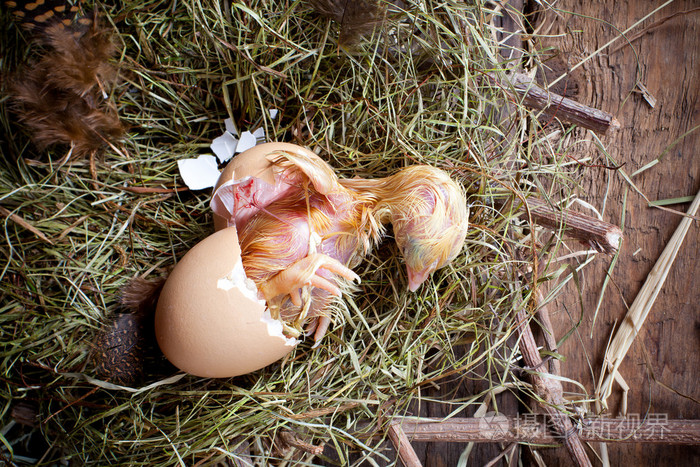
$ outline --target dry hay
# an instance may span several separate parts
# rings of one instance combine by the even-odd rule
[[[119,81],[108,97],[128,129],[126,138],[91,157],[67,160],[68,147],[57,145],[40,154],[4,104],[1,111],[4,156],[0,173],[2,234],[1,291],[3,455],[15,463],[68,461],[75,464],[190,465],[240,459],[246,449],[260,466],[292,459],[297,462],[378,463],[394,462],[394,455],[386,449],[384,428],[393,416],[411,413],[430,401],[446,405],[452,414],[471,414],[489,394],[523,388],[513,311],[533,309],[533,285],[571,279],[564,266],[549,259],[564,246],[557,235],[543,235],[519,215],[518,204],[533,192],[564,203],[574,194],[583,165],[567,156],[567,148],[580,142],[582,136],[554,119],[541,120],[488,73],[498,76],[524,62],[532,70],[544,68],[534,35],[522,48],[510,48],[497,24],[504,12],[479,3],[409,2],[398,15],[389,14],[385,25],[347,49],[338,46],[339,26],[315,13],[307,2],[160,1],[96,4],[96,9],[117,36]],[[343,176],[379,177],[409,164],[426,163],[446,169],[469,193],[471,224],[463,254],[415,293],[410,293],[395,244],[388,240],[356,270],[363,279],[359,293],[347,299],[347,312],[316,350],[304,342],[287,360],[250,375],[226,380],[207,380],[178,374],[156,355],[146,359],[143,378],[127,391],[98,378],[94,356],[101,331],[119,310],[119,289],[133,276],[159,277],[191,247],[214,230],[208,204],[211,192],[185,190],[176,161],[206,153],[229,116],[243,129],[264,128],[269,140],[294,142],[318,151]],[[6,21],[1,42],[4,71],[37,51],[27,45],[18,29]],[[466,400],[440,396],[433,388],[459,380],[472,381],[479,390]],[[321,457],[289,447],[290,434],[306,443],[327,446]],[[269,108],[280,109],[277,119],[269,118]],[[40,449],[26,447],[40,439]]]

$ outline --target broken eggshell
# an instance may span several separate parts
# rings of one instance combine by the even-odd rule
[[[156,338],[161,349],[170,362],[185,372],[202,377],[221,378],[237,376],[252,372],[278,361],[293,350],[298,341],[283,336],[281,322],[272,318],[263,300],[257,299],[257,290],[253,282],[246,278],[241,260],[239,244],[235,226],[214,233],[193,247],[174,268],[164,285],[157,306],[155,320]]]

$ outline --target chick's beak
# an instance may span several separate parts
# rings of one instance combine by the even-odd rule
[[[407,266],[408,283],[409,291],[414,292],[418,289],[431,273],[430,269],[425,269],[421,271],[417,271]]]

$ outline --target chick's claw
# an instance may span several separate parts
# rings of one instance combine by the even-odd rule
[[[314,337],[314,344],[312,348],[319,346],[329,327],[331,323],[330,318],[326,316],[322,316],[318,318],[318,322],[315,328]]]
[[[319,346],[323,338],[327,332],[332,320],[327,316],[319,316],[308,323],[305,329],[305,334],[307,337],[313,335],[314,337],[314,343],[312,348],[315,348]]]
[[[320,270],[325,270],[351,281],[361,282],[359,276],[337,260],[327,255],[319,253],[313,253],[297,261],[288,268],[258,286],[266,300],[270,301],[281,295],[289,295],[292,302],[296,307],[302,304],[300,289],[306,286],[316,287],[326,291],[335,296],[341,296],[341,291],[335,283],[319,274]]]

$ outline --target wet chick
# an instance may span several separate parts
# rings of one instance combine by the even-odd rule
[[[403,255],[406,264],[409,290],[414,291],[434,272],[450,263],[462,250],[468,227],[468,211],[463,190],[443,171],[432,166],[418,165],[405,168],[392,176],[376,180],[344,180],[342,184],[358,193],[371,192],[379,200],[374,208],[378,223],[392,223],[396,242]]]
[[[370,193],[359,194],[343,187],[330,167],[319,157],[309,152],[300,154],[282,153],[270,159],[284,171],[281,178],[296,180],[295,187],[262,209],[239,228],[239,239],[244,269],[248,277],[254,281],[267,302],[274,316],[279,316],[299,331],[308,322],[307,332],[314,331],[317,343],[331,324],[327,309],[335,297],[348,288],[350,281],[360,281],[352,270],[380,239],[383,229],[372,214],[377,199]]]
[[[396,240],[406,261],[410,289],[415,291],[431,273],[447,264],[461,251],[467,229],[467,209],[461,188],[441,170],[427,166],[409,167],[392,176],[375,180],[339,180],[329,165],[308,150],[293,153],[279,152],[266,157],[278,167],[275,184],[264,193],[264,184],[246,183],[246,188],[228,199],[235,199],[246,216],[236,218],[236,212],[212,204],[216,214],[230,217],[229,225],[237,225],[244,269],[248,277],[253,280],[272,311],[299,334],[305,325],[307,332],[315,331],[314,338],[318,344],[330,324],[328,309],[333,299],[348,289],[348,282],[359,279],[352,270],[383,237],[385,224],[392,223]],[[256,204],[256,198],[265,202]],[[253,186],[259,191],[250,191]]]

